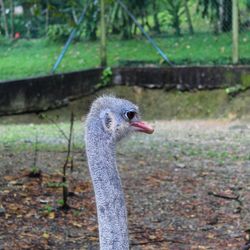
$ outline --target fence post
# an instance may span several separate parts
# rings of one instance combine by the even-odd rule
[[[106,67],[107,65],[107,60],[106,43],[107,45],[106,38],[106,31],[105,14],[105,0],[101,0],[100,3],[101,16],[100,25],[101,40],[100,49],[100,55],[101,65],[102,67]]]
[[[232,62],[233,64],[237,64],[239,60],[239,24],[238,1],[239,0],[233,0],[232,3],[232,39]]]

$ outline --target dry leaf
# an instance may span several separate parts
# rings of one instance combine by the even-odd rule
[[[9,204],[8,207],[8,209],[15,211],[17,211],[19,209],[18,205],[14,204]]]
[[[154,235],[149,235],[149,239],[152,240],[154,240],[158,238]]]
[[[42,236],[44,237],[42,238],[48,239],[49,238],[49,234],[46,232],[44,232]]]
[[[14,176],[4,176],[4,180],[8,181],[12,181],[16,179],[16,177]]]
[[[37,210],[33,209],[25,215],[25,218],[29,218],[35,215],[36,215],[36,211]]]
[[[77,227],[80,228],[83,226],[79,223],[75,222],[74,222],[72,224]]]
[[[50,212],[48,216],[49,219],[54,219],[55,217],[55,212]]]

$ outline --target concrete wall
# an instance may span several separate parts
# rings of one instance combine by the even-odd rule
[[[94,92],[102,74],[103,69],[98,68],[83,71],[33,78],[14,81],[0,82],[0,115],[12,114],[26,112],[40,111],[65,105],[71,100]],[[174,89],[185,90],[222,88],[237,85],[235,84],[250,85],[250,67],[244,66],[198,67],[193,67],[153,68],[113,68],[112,83],[119,85],[135,85],[147,88],[160,88],[165,90]]]

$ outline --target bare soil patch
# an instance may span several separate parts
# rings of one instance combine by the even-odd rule
[[[204,121],[157,121],[153,123],[157,131],[151,136],[135,135],[118,146],[117,159],[127,201],[131,249],[168,249],[172,250],[193,249],[244,249],[249,242],[250,222],[249,208],[250,204],[250,186],[249,182],[250,172],[250,124],[240,121],[214,120]],[[0,154],[0,249],[98,249],[98,234],[94,195],[87,167],[85,154],[81,150],[74,152],[74,170],[69,176],[70,195],[69,200],[70,209],[66,211],[60,209],[61,187],[57,187],[53,183],[60,182],[60,172],[67,152],[49,151],[39,152],[37,163],[42,172],[40,178],[32,178],[28,176],[34,157],[34,152],[24,151],[16,153],[6,147]]]

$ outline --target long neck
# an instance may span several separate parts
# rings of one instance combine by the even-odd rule
[[[95,135],[91,134],[86,136],[86,150],[90,172],[94,188],[97,208],[99,230],[100,250],[125,250],[129,249],[129,245],[127,223],[127,214],[123,192],[120,179],[116,165],[115,154],[115,143],[109,138],[103,138],[104,140],[98,138],[98,134],[95,130]]]

